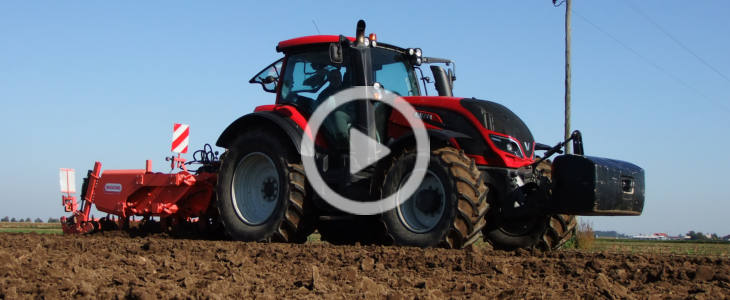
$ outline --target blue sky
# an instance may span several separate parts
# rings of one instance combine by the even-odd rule
[[[427,56],[448,57],[458,62],[455,95],[488,99],[504,103],[524,119],[539,142],[552,144],[561,139],[563,122],[563,8],[554,8],[550,0],[538,1],[481,1],[477,3],[376,1],[350,2],[283,1],[253,2],[126,1],[0,2],[0,155],[6,168],[0,175],[0,216],[42,218],[62,216],[57,176],[59,167],[76,168],[79,177],[99,159],[105,168],[144,168],[144,159],[152,159],[157,171],[168,171],[164,158],[169,152],[172,123],[183,122],[191,125],[191,150],[216,141],[218,134],[231,122],[259,105],[273,102],[272,95],[247,82],[250,77],[282,55],[274,51],[277,41],[317,33],[313,20],[322,34],[353,34],[356,20],[364,19],[380,41],[408,47],[421,47]],[[582,130],[587,154],[631,161],[646,169],[646,204],[643,216],[588,218],[596,229],[636,233],[668,232],[676,235],[690,230],[729,234],[730,197],[722,173],[730,164],[727,154],[730,105],[730,81],[712,70],[653,25],[642,13],[725,76],[730,76],[729,1],[582,1],[574,2],[573,36],[573,128]]]

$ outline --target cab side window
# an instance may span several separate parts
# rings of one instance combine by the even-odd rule
[[[249,82],[261,84],[263,89],[267,92],[276,93],[276,86],[279,80],[284,59],[282,58],[267,67],[252,78]]]
[[[344,66],[332,64],[326,51],[315,51],[306,53],[294,54],[288,56],[281,89],[280,103],[285,104],[291,104],[298,107],[306,113],[312,113],[315,108],[328,97],[345,87],[343,77],[346,72],[346,68]]]

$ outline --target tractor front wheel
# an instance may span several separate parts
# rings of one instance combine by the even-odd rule
[[[558,214],[556,215],[550,215],[519,219],[504,219],[486,228],[484,234],[485,240],[491,244],[494,248],[504,250],[513,250],[519,248],[537,248],[545,251],[558,249],[566,243],[573,235],[577,224],[575,216],[571,215],[566,215]]]
[[[516,218],[501,218],[495,215],[491,217],[492,223],[485,228],[484,237],[485,241],[489,242],[495,249],[506,250],[513,250],[519,248],[533,248],[537,245],[546,229],[547,224],[549,220],[549,216],[543,216]]]
[[[303,168],[298,155],[286,141],[265,130],[250,130],[236,139],[222,160],[217,185],[217,203],[220,219],[228,235],[235,240],[252,241],[304,242],[313,230],[313,217],[309,212],[309,201],[307,197],[307,186]]]
[[[561,247],[575,235],[577,224],[576,216],[563,214],[558,214],[556,215],[551,215],[548,222],[546,229],[538,243],[537,247],[544,250],[554,250]]]
[[[484,237],[494,248],[505,250],[510,250],[520,248],[531,248],[535,247],[544,250],[554,250],[563,246],[569,239],[573,237],[576,229],[577,222],[575,215],[556,214],[554,215],[548,215],[509,219],[500,217],[496,215],[489,219],[491,223],[485,228]],[[551,177],[552,165],[549,160],[544,160],[536,167],[544,177],[547,180],[545,184],[549,184]]]

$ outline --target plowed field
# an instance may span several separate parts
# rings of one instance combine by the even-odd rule
[[[486,245],[463,250],[453,250],[371,246],[334,246],[324,243],[299,245],[250,243],[175,239],[159,236],[142,238],[105,234],[72,236],[0,233],[0,299],[33,298],[91,298],[100,299],[215,298],[367,298],[410,299],[436,298],[615,298],[692,298],[721,299],[730,296],[730,259],[696,256],[606,253],[585,253],[577,251],[532,252],[523,250],[512,252],[493,251]]]

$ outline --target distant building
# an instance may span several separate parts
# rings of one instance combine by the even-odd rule
[[[612,238],[616,239],[621,238],[632,238],[630,237],[632,236],[621,233],[619,233],[615,231],[601,231],[598,230],[594,231],[596,238]]]
[[[669,236],[665,233],[655,233],[648,235],[640,234],[631,236],[631,238],[635,239],[648,240],[670,240]]]
[[[665,233],[654,233],[653,236],[657,238],[659,240],[669,240],[669,236]]]

